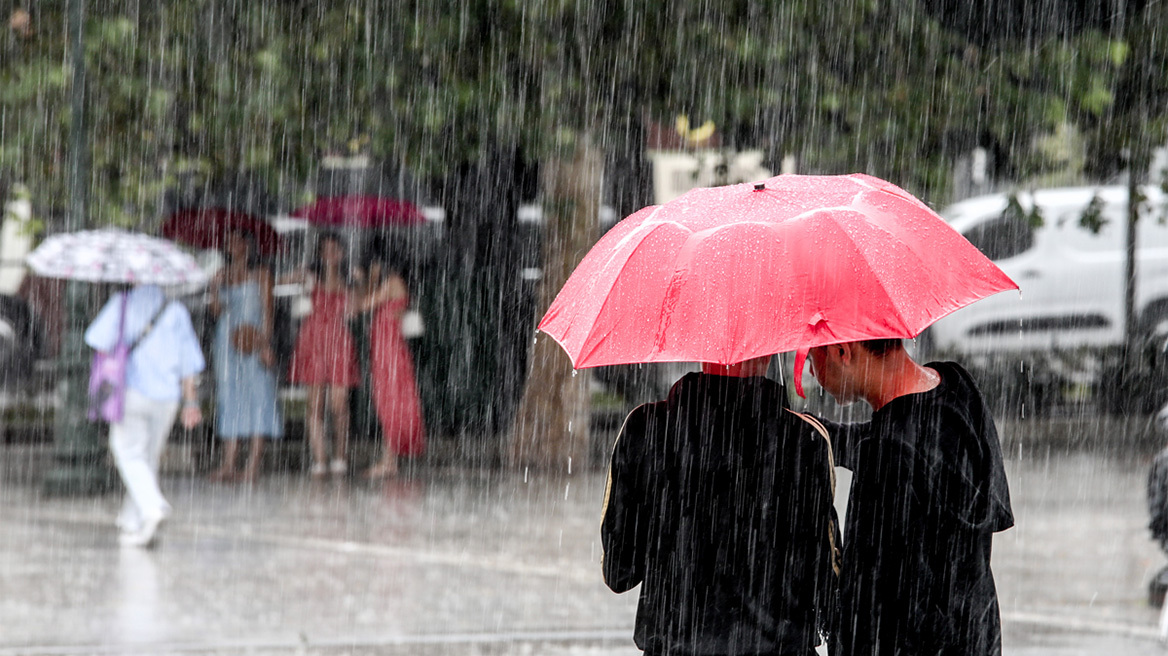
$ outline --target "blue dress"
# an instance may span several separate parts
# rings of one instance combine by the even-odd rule
[[[221,313],[216,326],[213,347],[216,382],[217,432],[222,439],[237,439],[258,436],[281,438],[283,434],[283,423],[277,400],[277,385],[275,372],[262,364],[258,352],[245,355],[236,350],[230,341],[234,329],[243,325],[262,326],[263,308],[259,285],[252,279],[236,285],[223,287],[220,294]]]

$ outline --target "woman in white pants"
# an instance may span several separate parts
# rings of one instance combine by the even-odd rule
[[[205,369],[205,362],[187,310],[181,303],[170,301],[158,286],[144,285],[113,296],[86,331],[85,342],[96,350],[108,351],[117,344],[119,323],[123,325],[123,339],[127,344],[139,340],[128,360],[126,376],[126,392],[123,420],[110,426],[110,443],[117,469],[126,489],[126,497],[116,523],[121,530],[120,543],[126,546],[148,547],[153,543],[159,525],[170,514],[170,507],[160,491],[157,475],[161,456],[179,409],[184,427],[193,429],[202,419],[196,392],[197,375]],[[126,300],[123,324],[121,318],[123,296]]]

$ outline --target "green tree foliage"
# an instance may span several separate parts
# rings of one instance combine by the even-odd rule
[[[1167,49],[1161,47],[1163,18],[1148,8],[1132,22],[1148,36],[1136,50],[1121,26],[1080,21],[1072,30],[1020,34],[1003,28],[1000,41],[941,22],[925,3],[904,3],[894,10],[880,3],[748,2],[580,3],[563,0],[443,0],[383,3],[374,0],[144,3],[134,0],[90,3],[85,29],[94,199],[98,221],[139,223],[156,213],[160,191],[175,171],[198,170],[210,175],[247,168],[294,187],[326,153],[362,152],[405,162],[429,175],[476,159],[500,143],[520,147],[535,160],[570,144],[574,133],[587,129],[603,150],[639,148],[641,134],[629,126],[682,114],[716,122],[729,146],[765,146],[774,157],[795,153],[805,171],[863,170],[892,179],[930,198],[945,198],[952,158],[979,144],[994,151],[1006,175],[1029,176],[1057,166],[1032,146],[1036,137],[1072,123],[1088,136],[1088,174],[1100,177],[1115,172],[1121,118],[1138,109],[1145,139],[1161,137]],[[69,73],[63,0],[43,0],[30,7],[30,29],[6,29],[0,46],[0,177],[29,182],[41,213],[59,214],[67,149]]]

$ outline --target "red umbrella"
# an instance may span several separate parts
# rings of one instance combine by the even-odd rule
[[[255,240],[257,251],[264,256],[270,256],[277,252],[280,246],[280,237],[268,222],[246,213],[220,208],[206,208],[177,211],[166,218],[160,230],[161,236],[196,248],[222,248],[228,234],[233,231],[240,230],[250,233]]]
[[[312,223],[329,226],[378,227],[415,225],[425,223],[426,219],[416,205],[407,201],[393,198],[357,195],[321,197],[311,204],[297,209],[291,216],[304,218]]]
[[[778,176],[761,183],[695,189],[666,204],[647,207],[622,220],[593,247],[567,281],[538,326],[564,348],[577,368],[629,363],[684,361],[729,364],[774,353],[797,351],[795,384],[802,395],[801,372],[807,349],[820,345],[880,338],[913,338],[936,320],[972,302],[1018,286],[923,203],[892,184],[864,174],[844,176]]]

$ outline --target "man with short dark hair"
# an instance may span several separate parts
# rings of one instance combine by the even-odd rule
[[[838,464],[854,471],[846,519],[840,586],[840,612],[834,653],[840,656],[903,655],[983,656],[1001,654],[1000,615],[990,561],[992,534],[1014,525],[1008,489],[994,422],[972,377],[957,363],[939,362],[921,366],[908,355],[899,339],[826,345],[810,350],[813,374],[841,405],[864,399],[874,411],[870,424],[837,427],[833,434]]]
[[[703,373],[688,374],[674,385],[665,401],[641,405],[629,415],[614,448],[601,530],[604,580],[617,593],[641,585],[634,640],[647,655],[812,656],[834,608],[834,551],[837,533],[832,502],[832,469],[827,441],[814,425],[789,410],[783,385],[764,377],[770,356],[730,366],[703,364]]]

